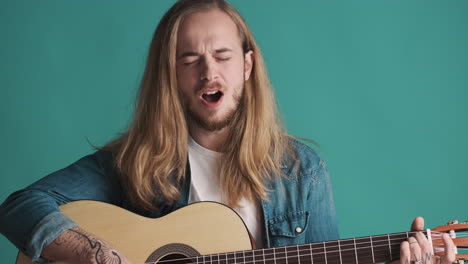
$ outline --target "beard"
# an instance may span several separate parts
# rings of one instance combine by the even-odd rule
[[[210,119],[210,116],[216,112],[216,110],[209,110],[208,113],[201,113],[195,109],[190,102],[188,98],[186,98],[185,103],[185,108],[187,120],[194,122],[198,126],[208,131],[212,132],[221,130],[231,125],[237,118],[241,113],[242,109],[241,102],[243,102],[244,92],[245,88],[244,86],[245,82],[243,82],[241,86],[241,93],[233,95],[234,103],[234,107],[228,110],[220,119],[214,120]]]

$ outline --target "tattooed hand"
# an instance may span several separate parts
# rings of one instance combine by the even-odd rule
[[[398,263],[405,264],[449,264],[455,261],[455,246],[452,240],[448,234],[444,234],[442,238],[444,243],[445,249],[445,256],[441,257],[434,255],[433,249],[425,235],[421,232],[417,232],[415,236],[411,237],[406,241],[402,242],[400,249],[400,260],[391,263],[394,264]],[[411,228],[412,231],[420,231],[424,230],[424,219],[421,217],[417,217],[413,222]]]
[[[72,264],[76,263],[95,264],[130,264],[130,261],[121,254],[113,247],[109,244],[78,228],[73,228],[64,232],[51,243],[51,244],[44,248],[42,255],[44,258],[57,261],[63,261]]]

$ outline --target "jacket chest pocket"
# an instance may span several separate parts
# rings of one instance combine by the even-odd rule
[[[271,246],[273,247],[289,245],[300,244],[305,243],[305,233],[309,224],[309,212],[305,211],[299,211],[297,212],[289,213],[282,216],[276,217],[268,221],[268,229],[270,233],[270,238]]]

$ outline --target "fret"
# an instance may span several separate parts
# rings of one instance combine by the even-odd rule
[[[233,252],[228,252],[230,253],[226,253],[227,264],[236,264],[235,253]]]
[[[235,263],[238,264],[244,264],[245,262],[244,256],[244,252],[242,251],[238,251],[234,253],[235,255]]]
[[[324,242],[324,244],[325,250],[324,248],[325,256],[325,263],[328,264],[340,264],[341,262],[339,247],[339,242],[337,241],[327,241],[329,242]]]
[[[371,245],[371,242],[369,237],[360,237],[362,238],[357,238],[355,239],[356,243],[356,247],[358,262],[363,264],[370,263],[374,263],[373,261]]]
[[[264,261],[265,264],[276,264],[276,262],[274,250],[273,248],[266,248],[268,249],[263,249]]]
[[[311,252],[313,256],[313,263],[316,264],[326,264],[325,253],[324,245],[321,243],[314,243],[312,244],[311,245]]]
[[[392,250],[390,238],[390,234],[387,234],[388,245],[390,256],[390,260],[393,261],[392,254]]]
[[[300,246],[296,245],[297,257],[298,264],[301,264],[300,258],[300,254],[299,247]]]
[[[265,250],[266,249],[262,248],[263,262],[263,264],[266,264],[265,258],[266,260]]]
[[[409,237],[409,232],[404,232],[402,233],[398,233],[390,234],[392,243],[393,245],[397,239],[398,242],[402,241],[401,242],[408,239]]]
[[[340,264],[342,263],[349,264],[359,264],[355,261],[357,260],[356,255],[356,248],[353,239],[349,239],[345,240],[339,241],[340,259]]]
[[[314,263],[313,256],[312,248],[312,244],[309,244],[310,254],[311,263],[313,264]]]
[[[342,264],[342,260],[341,245],[339,240],[337,241],[338,243],[338,251],[340,259],[340,264]]]
[[[211,263],[210,255],[207,255],[203,256],[203,262],[204,264]]]
[[[275,251],[275,258],[276,262],[274,263],[281,264],[287,264],[286,255],[286,251],[285,247],[277,247],[279,248],[275,248],[274,253]]]
[[[244,251],[244,263],[247,264],[252,264],[254,259],[253,258],[253,252],[249,250],[248,251]]]
[[[391,250],[391,245],[389,244],[389,240],[390,242],[389,236],[385,236],[381,235],[383,236],[377,236],[372,238],[372,247],[373,245],[374,258],[375,262],[387,262],[391,260],[393,258],[389,250],[389,247]]]
[[[324,254],[325,264],[328,264],[327,258],[327,254],[325,241],[323,242]]]
[[[359,263],[358,258],[357,249],[356,242],[355,238],[353,239],[355,252],[356,260],[356,264],[358,264]]]
[[[227,257],[226,255],[228,254],[224,253],[222,253],[218,255],[219,264],[227,264]]]
[[[311,253],[309,244],[304,244],[306,245],[297,245],[298,249],[299,263],[302,264],[312,264]]]
[[[398,259],[400,258],[399,254],[400,254],[400,243],[408,239],[408,232],[403,232],[405,233],[398,233],[390,234],[389,237],[390,235],[391,252],[390,259]]]
[[[375,263],[374,248],[372,238],[372,236],[369,237],[370,241],[371,249],[373,262],[371,263]]]
[[[286,263],[291,264],[298,264],[298,257],[299,252],[298,251],[298,247],[296,246],[290,246],[285,248],[286,250]]]
[[[265,257],[263,253],[263,250],[254,250],[253,253],[253,257],[254,263],[262,263],[264,264],[265,262]]]
[[[211,256],[211,263],[214,264],[220,264],[219,262],[219,258],[217,254],[213,254],[209,256]]]

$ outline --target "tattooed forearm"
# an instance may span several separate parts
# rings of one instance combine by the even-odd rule
[[[107,263],[112,264],[120,264],[122,263],[121,258],[118,253],[114,250],[113,250],[108,246],[100,241],[90,237],[90,235],[82,231],[73,229],[69,230],[73,232],[84,239],[91,248],[94,253],[93,257],[97,264],[103,264]]]
[[[60,236],[56,238],[52,243],[59,246],[62,245],[63,245],[63,244],[65,240],[64,236]]]
[[[101,263],[99,259],[98,258],[99,254],[103,253],[102,252],[102,244],[98,241],[93,242],[89,237],[89,236],[76,230],[70,229],[70,231],[75,233],[83,238],[87,241],[91,248],[91,249],[95,250],[95,259],[96,263],[100,264]]]
[[[73,228],[64,232],[58,237],[48,246],[44,250],[42,256],[48,259],[62,261],[66,261],[72,263],[112,264],[118,264],[127,263],[114,248],[105,242],[78,228]]]

